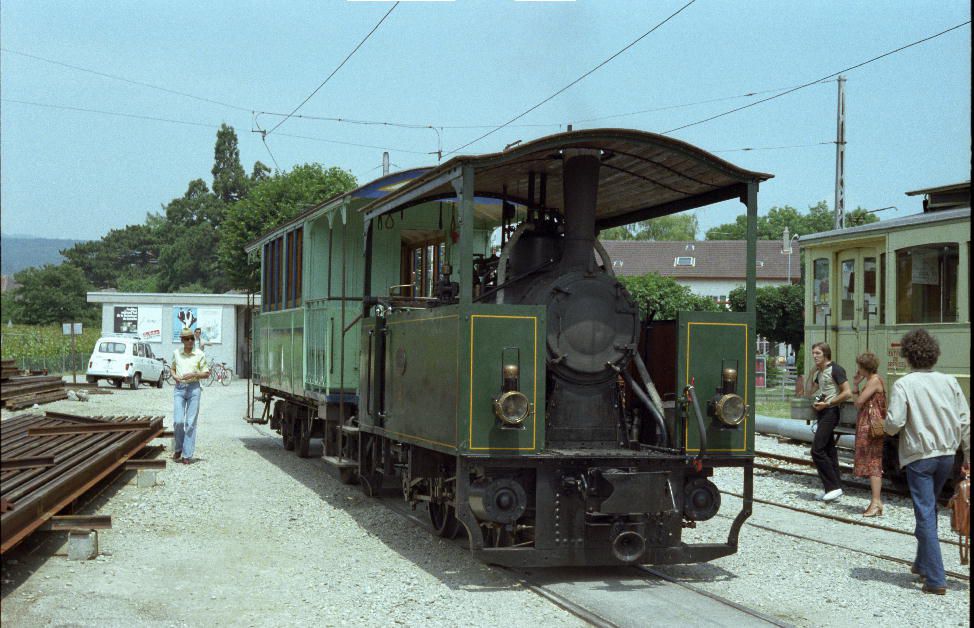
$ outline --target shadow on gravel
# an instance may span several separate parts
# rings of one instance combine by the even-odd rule
[[[921,585],[916,575],[912,574],[907,570],[887,571],[869,567],[857,567],[850,570],[850,575],[857,580],[874,581],[892,584],[905,589],[914,590],[919,594],[921,593]],[[961,591],[966,593],[969,589],[968,585],[960,583],[948,575],[946,585],[947,591]]]

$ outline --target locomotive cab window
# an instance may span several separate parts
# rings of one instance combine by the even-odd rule
[[[956,243],[915,246],[896,250],[896,323],[934,323],[957,322],[957,300],[959,248]]]
[[[401,283],[403,287],[403,295],[424,298],[434,297],[436,288],[436,284],[446,262],[446,246],[442,237],[429,237],[429,233],[405,231],[403,233],[401,268]]]

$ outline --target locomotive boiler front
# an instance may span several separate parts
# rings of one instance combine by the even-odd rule
[[[509,276],[524,274],[548,261],[558,259],[543,271],[529,276],[505,290],[504,303],[543,304],[547,306],[547,439],[552,446],[601,447],[617,445],[619,441],[619,416],[617,372],[627,366],[638,338],[638,309],[622,285],[595,262],[595,221],[600,163],[597,150],[565,151],[563,169],[564,233],[550,223],[539,222],[510,244],[508,255]]]

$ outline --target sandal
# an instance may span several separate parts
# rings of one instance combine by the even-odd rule
[[[871,504],[862,514],[863,517],[877,517],[883,515],[883,504],[879,504],[877,505]]]

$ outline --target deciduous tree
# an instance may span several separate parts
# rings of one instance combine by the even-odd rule
[[[671,215],[604,230],[599,236],[601,240],[639,240],[676,241],[695,240],[698,229],[698,221],[696,215],[683,213]]]
[[[680,284],[672,278],[650,273],[645,275],[624,277],[619,278],[639,307],[642,314],[652,313],[655,319],[667,320],[675,318],[677,311],[719,311],[720,307],[712,298],[694,294],[689,287]]]
[[[77,322],[94,323],[98,317],[98,306],[87,303],[86,294],[90,289],[90,285],[80,269],[69,263],[64,263],[57,265],[46,265],[40,268],[32,267],[15,274],[15,280],[21,285],[14,291],[15,309],[18,323],[39,325],[68,322]]]

